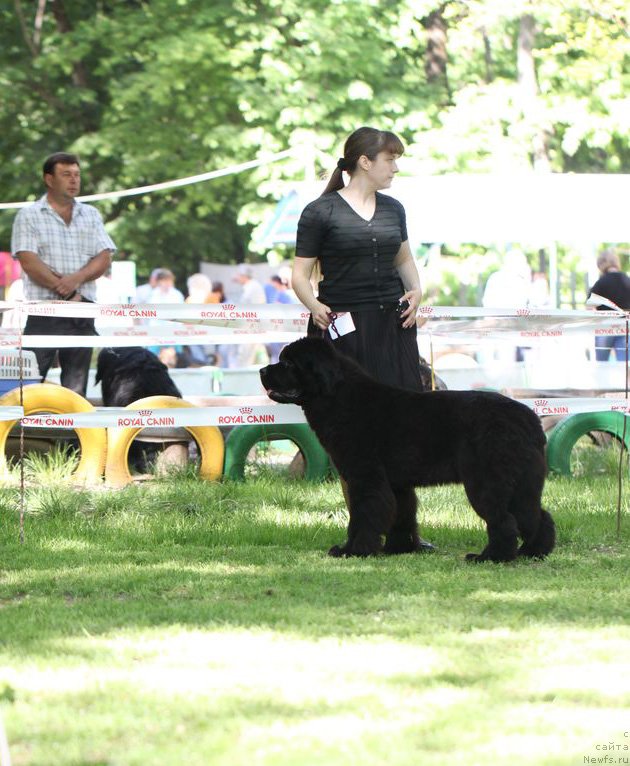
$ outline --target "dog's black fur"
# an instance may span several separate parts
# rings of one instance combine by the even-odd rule
[[[103,406],[123,407],[139,399],[156,395],[166,395],[182,398],[182,394],[172,380],[165,365],[150,350],[140,347],[103,348],[98,356],[95,383],[101,382]]]
[[[169,375],[168,367],[159,360],[157,356],[145,348],[138,347],[103,348],[98,356],[95,383],[101,382],[102,399],[104,406],[115,407],[124,407],[142,398],[157,395],[165,395],[182,398],[181,393]],[[163,451],[165,444],[139,441],[134,440],[129,447],[128,462],[133,471],[141,473],[150,472],[159,453]]]
[[[467,560],[505,562],[520,556],[542,558],[554,550],[555,528],[551,515],[541,508],[541,497],[546,474],[545,438],[539,419],[528,407],[495,392],[443,391],[415,393],[381,384],[364,373],[356,363],[318,338],[304,338],[288,345],[281,353],[279,363],[261,369],[261,381],[274,401],[301,405],[308,421],[348,486],[350,513],[347,542],[330,550],[332,556],[408,553],[421,548],[416,518],[415,487],[462,482],[471,505],[487,525],[488,543],[480,554],[468,554]]]

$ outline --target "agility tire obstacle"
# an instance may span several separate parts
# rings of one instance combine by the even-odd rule
[[[107,458],[105,468],[105,482],[109,487],[124,487],[133,481],[128,466],[128,456],[130,445],[143,427],[127,427],[125,428],[108,428],[107,433]],[[219,428],[215,426],[182,426],[195,440],[199,449],[200,457],[199,477],[205,480],[214,481],[221,478],[224,463],[225,447],[223,436]],[[128,405],[124,409],[132,410],[185,408],[193,408],[195,406],[176,397],[166,396],[151,396],[136,401]]]
[[[63,414],[95,411],[95,407],[79,394],[65,387],[47,383],[24,386],[22,400],[25,415],[48,413],[59,415]],[[75,431],[80,442],[81,452],[79,463],[71,478],[73,483],[88,485],[101,483],[106,461],[107,437],[106,428],[77,428]],[[5,453],[6,442],[11,430],[18,421],[0,421],[0,480],[8,478],[9,470]],[[0,406],[20,406],[20,391],[19,386],[0,397]]]
[[[237,481],[244,480],[245,466],[248,454],[257,443],[262,441],[285,440],[292,441],[298,448],[304,457],[305,465],[304,478],[310,481],[324,480],[330,471],[330,464],[328,456],[310,427],[306,424],[254,424],[252,425],[237,426],[231,430],[226,439],[225,446],[226,451],[224,473],[225,477]]]
[[[549,470],[558,474],[571,476],[571,453],[578,440],[589,432],[598,431],[609,433],[621,441],[624,437],[624,415],[619,412],[593,412],[572,415],[559,422],[548,436],[546,456]],[[625,441],[625,448],[630,451],[630,424],[626,428]]]

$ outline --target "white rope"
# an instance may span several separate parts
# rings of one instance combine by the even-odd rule
[[[77,197],[78,201],[87,202],[118,198],[154,192],[198,183],[224,176],[238,173],[287,158],[298,154],[300,150],[293,148],[259,159],[231,166],[226,168],[192,176],[150,185],[123,190]],[[33,201],[0,203],[0,210],[21,208],[30,205]]]

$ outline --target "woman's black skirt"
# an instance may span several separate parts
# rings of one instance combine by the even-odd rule
[[[323,331],[316,327],[310,317],[307,334],[312,337],[322,337],[332,344],[336,349],[357,361],[369,375],[383,383],[415,391],[423,391],[416,326],[406,329],[401,326],[396,305],[389,307],[351,312],[356,330],[340,337],[333,339],[328,331]]]

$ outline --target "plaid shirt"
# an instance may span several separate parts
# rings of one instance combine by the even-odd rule
[[[49,267],[63,276],[77,271],[103,250],[115,251],[115,245],[104,229],[100,213],[92,206],[75,201],[70,225],[66,224],[56,211],[49,205],[46,194],[36,202],[19,210],[13,223],[11,247],[13,258],[23,251],[33,252]],[[35,283],[24,273],[24,293],[27,300],[59,300],[59,294]],[[93,302],[96,298],[96,285],[94,281],[82,284],[78,292]]]

